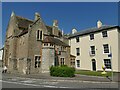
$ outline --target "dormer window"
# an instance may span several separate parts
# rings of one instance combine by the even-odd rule
[[[37,31],[37,40],[42,40],[42,31],[38,30]]]

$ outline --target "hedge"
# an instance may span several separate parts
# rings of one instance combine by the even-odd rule
[[[72,77],[76,75],[74,75],[75,73],[75,68],[70,67],[66,66],[54,66],[50,67],[50,74],[51,76],[62,77]]]

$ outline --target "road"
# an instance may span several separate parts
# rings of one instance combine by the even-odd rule
[[[90,89],[95,88],[101,88],[99,89],[104,88],[118,88],[118,83],[114,82],[101,82],[87,81],[71,80],[62,80],[46,79],[35,79],[27,78],[13,77],[14,78],[9,78],[5,79],[4,77],[4,80],[1,80],[2,84],[2,87],[5,88],[61,88],[76,89],[74,88],[78,89],[83,88],[81,89],[90,88],[88,89],[92,88]]]

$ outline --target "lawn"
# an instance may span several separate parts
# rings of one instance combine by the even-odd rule
[[[111,76],[111,72],[109,70],[109,73],[108,71],[106,75],[102,75],[101,72],[103,71],[90,71],[82,70],[78,70],[74,73],[77,74],[85,75],[96,76],[104,76],[102,77],[109,76],[110,77]]]

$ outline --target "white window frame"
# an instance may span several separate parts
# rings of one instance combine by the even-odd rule
[[[107,38],[108,36],[108,31],[102,31],[102,36],[103,38]],[[105,35],[104,37],[103,32],[107,32],[106,36],[107,35],[106,37]]]
[[[103,54],[110,54],[111,50],[110,52],[110,45],[108,44],[109,53],[105,53],[104,50],[104,45],[105,45],[107,44],[103,44]]]
[[[111,66],[110,65],[111,68],[106,68],[107,71],[108,69],[108,71],[112,69],[112,67],[111,59],[103,59],[104,63],[104,66],[107,66],[105,64],[105,60],[110,60],[109,66],[110,64]]]
[[[90,55],[95,55],[96,53],[96,49],[95,45],[91,45],[90,48],[90,53],[89,51]],[[91,47],[94,46],[94,48],[95,54],[92,54],[92,52]]]
[[[76,57],[77,56],[80,56],[80,52],[80,48],[78,46],[76,49]],[[79,50],[79,52],[78,52],[77,51],[78,48]],[[77,53],[79,53],[79,55],[77,54]]]
[[[91,41],[93,41],[95,38],[95,36],[92,32],[89,36]],[[93,38],[91,40],[91,35],[93,35]]]
[[[80,64],[80,60],[77,60],[76,61],[76,67],[79,68],[80,68]],[[79,63],[77,62],[78,61],[79,61]],[[79,66],[78,67],[78,65],[79,65]]]

